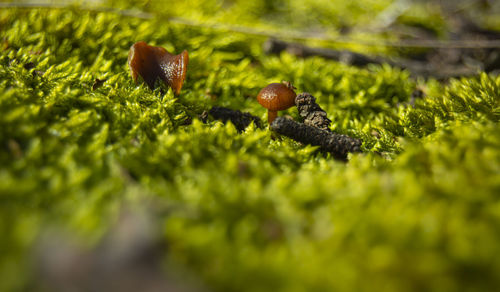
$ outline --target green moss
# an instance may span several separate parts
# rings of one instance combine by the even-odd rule
[[[500,77],[482,74],[441,85],[433,81],[413,81],[408,72],[382,65],[359,69],[319,58],[298,59],[290,55],[265,56],[261,48],[264,38],[211,29],[170,24],[157,19],[143,20],[111,14],[64,9],[0,10],[1,36],[9,45],[0,54],[0,270],[0,290],[12,291],[30,284],[29,259],[40,233],[54,227],[68,229],[91,246],[106,232],[124,207],[154,201],[164,211],[154,219],[162,224],[172,260],[187,267],[215,291],[336,291],[372,290],[375,286],[387,291],[419,291],[494,290],[500,277],[500,201],[500,134],[499,127]],[[201,123],[196,116],[216,104],[250,112],[265,119],[266,111],[253,99],[266,83],[291,80],[299,90],[312,93],[331,118],[333,130],[363,139],[364,153],[352,155],[346,165],[286,138],[272,139],[268,130],[251,127],[239,135],[232,124]],[[129,46],[140,39],[176,52],[187,49],[191,55],[187,80],[179,98],[132,83],[126,64]],[[426,90],[426,96],[413,102],[410,96],[417,86]],[[94,78],[107,79],[101,87],[92,91]],[[298,120],[296,108],[286,112]]]

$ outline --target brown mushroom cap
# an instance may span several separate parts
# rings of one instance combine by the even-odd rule
[[[154,85],[157,78],[160,78],[163,82],[174,90],[175,94],[179,94],[186,76],[187,66],[189,60],[187,51],[184,50],[180,55],[171,55],[165,48],[150,46],[146,43],[141,41],[134,44],[130,49],[128,59],[128,63],[133,80],[137,83],[137,76],[140,75],[151,89],[154,89]]]
[[[285,110],[295,105],[295,100],[296,94],[293,90],[293,88],[289,83],[288,85],[281,83],[271,83],[260,91],[257,97],[258,102],[264,107],[272,111],[276,111]]]

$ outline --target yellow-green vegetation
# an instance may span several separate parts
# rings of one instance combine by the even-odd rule
[[[0,9],[0,216],[0,291],[16,291],[27,287],[32,279],[30,264],[38,236],[49,228],[65,229],[89,246],[95,244],[116,221],[123,208],[145,209],[162,228],[170,262],[185,267],[214,291],[493,291],[500,285],[500,76],[483,74],[446,83],[410,79],[408,72],[386,66],[356,68],[319,58],[299,59],[287,54],[266,57],[261,50],[265,38],[208,28],[172,24],[159,18],[145,20],[112,13],[67,9]],[[269,130],[251,126],[240,135],[231,123],[201,123],[197,116],[215,104],[249,112],[266,120],[267,112],[254,99],[262,86],[283,80],[292,81],[298,92],[311,92],[333,122],[331,129],[363,140],[363,153],[351,155],[346,164],[286,138],[272,139]],[[126,63],[129,46],[140,39],[178,53],[188,49],[190,60],[186,82],[179,96],[132,83]],[[410,96],[416,87],[425,88],[426,96],[412,101]],[[102,86],[92,90],[95,78],[106,79]],[[299,120],[295,107],[286,113]]]

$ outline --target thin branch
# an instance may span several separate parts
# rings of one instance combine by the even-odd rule
[[[452,65],[440,66],[424,61],[417,61],[405,59],[377,57],[370,56],[345,50],[335,50],[323,48],[316,48],[307,46],[302,44],[273,39],[271,37],[264,45],[265,52],[271,54],[278,54],[284,51],[296,56],[306,58],[306,57],[319,56],[324,58],[342,62],[350,65],[362,67],[371,64],[386,64],[408,70],[415,76],[432,77],[440,79],[444,79],[452,77],[473,75],[484,68],[478,67],[473,68],[460,65]]]

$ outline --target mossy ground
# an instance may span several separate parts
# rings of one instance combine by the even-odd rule
[[[10,291],[22,289],[33,279],[29,268],[33,249],[41,233],[50,228],[65,229],[86,244],[94,245],[115,222],[124,208],[152,213],[168,246],[169,261],[185,267],[214,291],[493,291],[500,283],[500,77],[483,73],[445,83],[410,79],[408,72],[386,66],[373,66],[362,69],[319,58],[299,59],[287,54],[266,57],[261,50],[265,38],[208,28],[170,24],[159,18],[146,20],[114,14],[65,8],[61,9],[0,9],[0,114],[0,290]],[[272,140],[269,130],[250,127],[240,135],[231,124],[201,123],[196,117],[215,104],[249,112],[266,120],[266,111],[254,100],[259,90],[268,83],[289,80],[299,89],[313,94],[332,120],[332,130],[362,139],[364,153],[351,155],[345,164],[286,138]],[[132,83],[126,64],[129,46],[139,39],[177,53],[187,48],[190,58],[187,80],[179,97]],[[411,101],[411,96],[416,87],[424,88],[427,96]],[[107,79],[102,86],[92,91],[95,78]],[[296,108],[286,113],[299,120]]]

